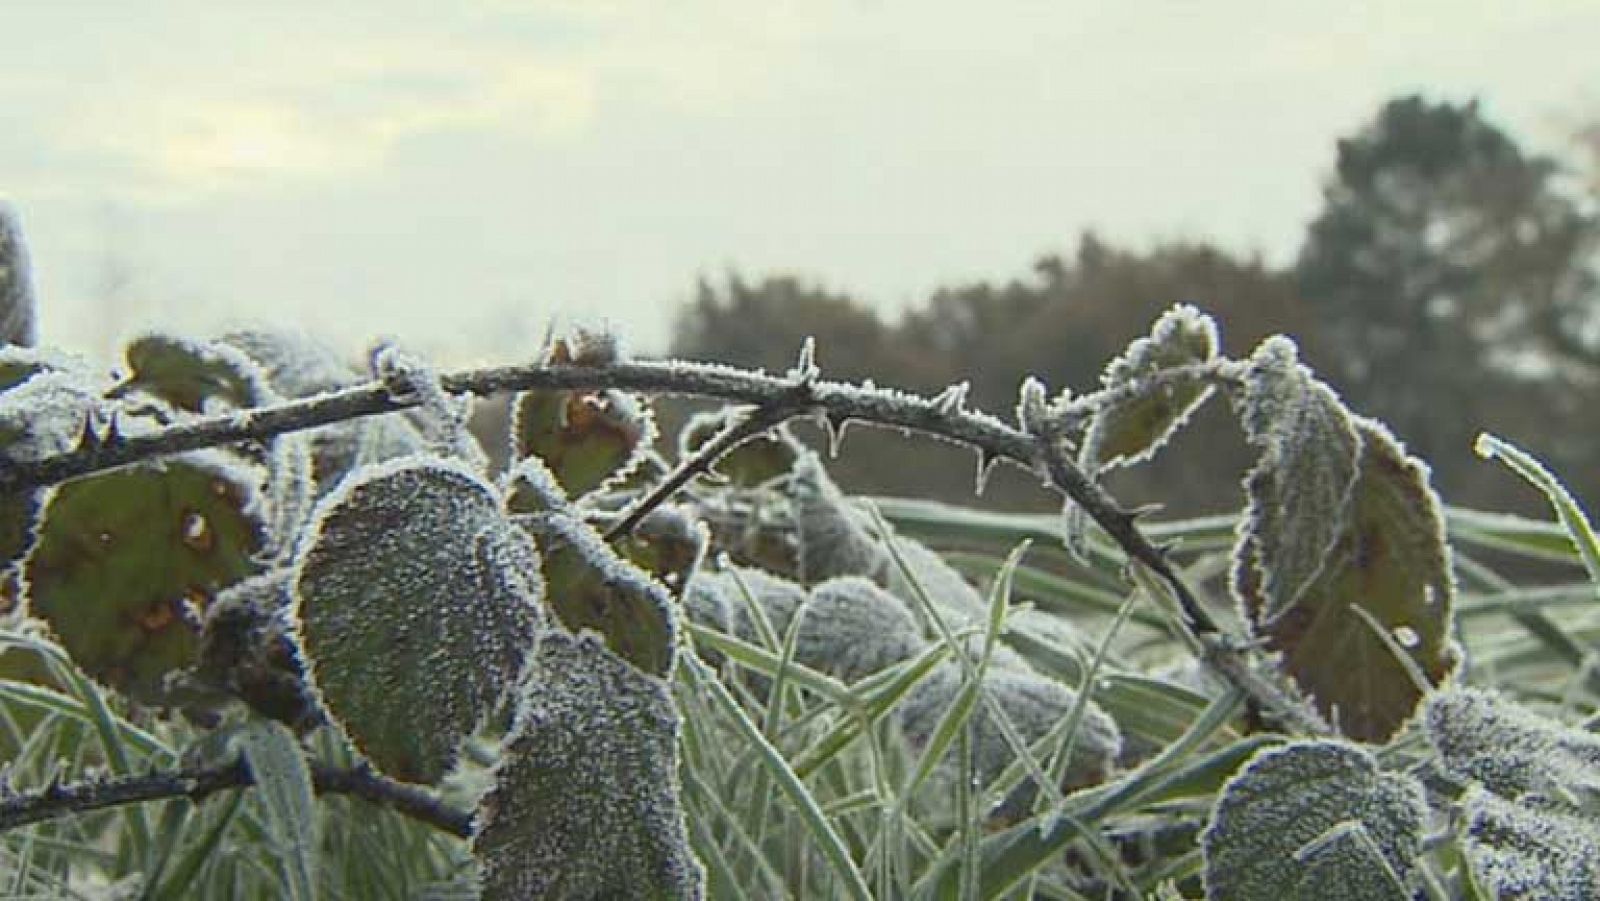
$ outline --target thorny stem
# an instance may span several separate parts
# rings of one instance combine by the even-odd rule
[[[0,795],[0,832],[73,813],[84,813],[127,804],[183,797],[197,803],[221,791],[252,786],[256,778],[242,758],[224,766],[165,773],[156,773],[66,785],[55,784],[36,792]],[[427,792],[387,779],[364,765],[343,769],[315,763],[310,769],[315,793],[349,795],[392,809],[449,834],[463,838],[471,836],[472,815],[452,808]]]
[[[850,420],[926,434],[975,449],[983,460],[1004,459],[1037,476],[1080,506],[1131,558],[1145,565],[1169,586],[1196,636],[1218,636],[1219,629],[1164,553],[1138,529],[1136,512],[1127,511],[1069,458],[1067,445],[1051,436],[1031,434],[986,414],[906,392],[814,378],[813,373],[784,377],[719,365],[668,361],[626,361],[598,367],[528,365],[477,369],[441,376],[441,386],[451,394],[485,395],[528,389],[593,391],[610,389],[655,394],[696,396],[758,407],[774,423],[802,415],[820,415],[836,427]],[[0,492],[42,486],[152,458],[242,441],[261,441],[277,435],[418,406],[415,394],[398,394],[380,380],[300,400],[209,417],[105,443],[89,443],[70,451],[36,460],[0,461]],[[1213,668],[1283,722],[1302,720],[1297,711],[1283,711],[1281,698],[1267,696],[1238,675],[1249,668],[1243,660]],[[1206,377],[1227,378],[1213,366]]]
[[[604,534],[606,541],[613,541],[627,535],[654,510],[695,477],[708,471],[718,460],[741,444],[804,412],[809,394],[801,382],[788,401],[756,407],[730,423],[682,462],[628,510],[627,514]]]

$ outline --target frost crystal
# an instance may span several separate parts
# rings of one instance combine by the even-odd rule
[[[419,355],[405,351],[393,345],[383,345],[374,350],[371,360],[375,376],[385,381],[393,390],[418,399],[422,405],[413,421],[418,423],[433,452],[458,458],[481,470],[487,466],[487,457],[467,428],[471,405],[466,397],[449,395],[444,389],[438,371]]]
[[[1427,813],[1421,785],[1408,776],[1382,772],[1371,754],[1360,747],[1334,742],[1302,742],[1260,753],[1225,786],[1201,839],[1204,854],[1207,898],[1219,901],[1274,901],[1336,897],[1383,899],[1408,897],[1383,887],[1397,881],[1400,887],[1409,886],[1421,847],[1421,835]],[[1374,885],[1377,892],[1330,896],[1323,892],[1334,882],[1353,890]],[[1369,870],[1381,864],[1395,879],[1372,880]],[[1323,877],[1311,884],[1305,878],[1308,865]],[[1371,845],[1375,858],[1350,842]]]
[[[481,802],[472,851],[482,862],[484,900],[612,898],[670,901],[702,897],[705,878],[689,847],[677,788],[678,718],[666,685],[612,654],[593,636],[546,635],[530,671],[526,696],[496,774],[496,785]]]
[[[294,590],[300,641],[326,707],[368,757],[392,777],[436,783],[453,764],[459,742],[493,710],[517,680],[536,641],[542,585],[538,555],[526,535],[509,523],[492,488],[460,463],[442,459],[407,458],[357,473],[321,503],[297,565]]]

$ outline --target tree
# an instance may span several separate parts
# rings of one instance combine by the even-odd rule
[[[1510,137],[1484,119],[1476,102],[1458,105],[1409,96],[1390,101],[1360,133],[1339,143],[1335,173],[1324,189],[1324,207],[1310,227],[1295,270],[1300,291],[1319,316],[1313,358],[1357,404],[1390,422],[1420,452],[1434,461],[1447,492],[1468,490],[1482,471],[1467,454],[1473,435],[1493,423],[1514,433],[1531,426],[1516,410],[1545,409],[1590,387],[1600,373],[1600,348],[1594,332],[1600,310],[1591,264],[1600,224],[1557,190],[1555,161],[1523,153]],[[1564,463],[1593,453],[1594,447],[1547,448]]]

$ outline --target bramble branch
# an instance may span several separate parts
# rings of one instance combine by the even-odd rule
[[[440,383],[448,393],[483,396],[528,389],[592,391],[610,389],[660,395],[694,396],[756,407],[760,423],[773,425],[800,416],[819,416],[835,428],[851,421],[920,433],[973,448],[984,462],[1002,459],[1033,473],[1082,508],[1129,557],[1149,567],[1171,590],[1193,634],[1216,635],[1219,629],[1162,550],[1138,529],[1136,511],[1125,510],[1070,458],[1066,444],[1049,434],[1032,434],[985,413],[967,410],[962,405],[895,390],[815,378],[814,369],[801,375],[778,376],[720,365],[666,361],[629,361],[600,366],[517,366],[477,369],[441,376]],[[48,484],[161,456],[308,429],[418,406],[420,399],[378,380],[322,395],[188,422],[35,460],[12,461],[0,467],[0,492]],[[1228,375],[1211,364],[1174,377],[1224,379]],[[1238,685],[1270,712],[1279,710],[1278,698],[1261,698],[1251,685]],[[1245,664],[1217,668],[1235,685]],[[740,428],[728,440],[750,437]]]
[[[129,804],[184,797],[196,803],[224,790],[251,787],[256,780],[243,759],[225,766],[168,773],[158,773],[69,784],[53,784],[39,791],[0,796],[0,832],[76,813],[85,813]],[[472,815],[449,807],[424,790],[389,780],[364,765],[341,769],[315,763],[310,770],[315,793],[347,795],[389,808],[452,835],[464,838],[471,834]]]

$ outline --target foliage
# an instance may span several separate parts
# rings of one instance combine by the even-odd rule
[[[1281,335],[1231,358],[1212,317],[1180,305],[1142,328],[1085,393],[1025,380],[1011,422],[969,408],[967,387],[928,397],[820,377],[812,344],[780,376],[711,365],[630,360],[605,336],[572,335],[526,366],[443,374],[393,347],[376,351],[369,379],[299,337],[258,332],[207,339],[142,336],[118,379],[57,354],[6,347],[0,357],[0,493],[8,603],[0,639],[0,875],[14,897],[669,898],[1311,898],[1592,897],[1600,832],[1600,744],[1585,731],[1600,703],[1592,668],[1595,536],[1579,502],[1536,458],[1499,438],[1479,442],[1551,502],[1555,524],[1443,507],[1422,464],[1379,423],[1356,414]],[[921,431],[1025,470],[1076,512],[1071,546],[1060,519],[852,497],[784,424],[807,416]],[[1211,395],[1242,436],[1235,516],[1153,522],[1108,494],[1101,472],[1183,452],[1168,440]],[[495,471],[464,430],[464,396],[516,391],[508,467]],[[652,396],[671,392],[738,406],[689,422],[670,461],[650,447]],[[1571,567],[1567,584],[1519,588],[1484,561],[1486,550]]]

